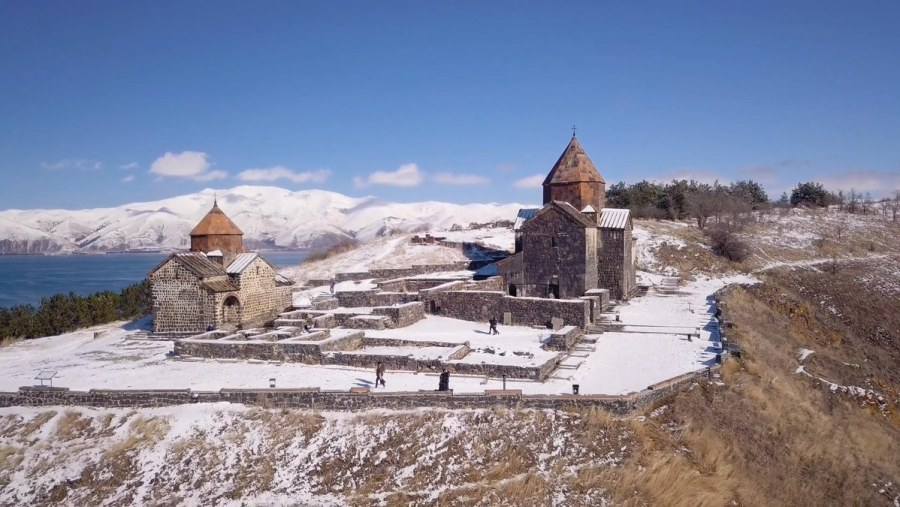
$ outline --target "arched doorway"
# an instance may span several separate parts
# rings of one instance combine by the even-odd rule
[[[223,303],[223,324],[230,327],[231,326],[237,327],[240,323],[241,317],[241,307],[240,302],[237,297],[232,295],[232,296],[227,297]]]
[[[555,299],[560,299],[560,291],[559,282],[553,281],[548,284],[548,298]]]
[[[517,289],[515,285],[513,284],[509,284],[508,289],[508,294],[511,296],[516,297],[517,295]]]

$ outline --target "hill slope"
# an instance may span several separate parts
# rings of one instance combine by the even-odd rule
[[[671,270],[699,278],[727,271],[755,272],[760,283],[733,287],[722,295],[725,317],[735,324],[725,332],[742,347],[742,358],[725,362],[721,377],[700,381],[639,414],[619,419],[597,411],[553,412],[534,410],[427,410],[346,414],[204,405],[147,410],[14,407],[0,410],[0,504],[167,504],[171,503],[365,505],[867,505],[900,505],[900,291],[900,228],[877,218],[800,211],[759,221],[742,233],[757,251],[743,264],[729,264],[712,255],[694,228],[668,222],[640,222],[641,262],[655,272]],[[364,261],[349,254],[329,269]],[[831,226],[845,220],[853,224],[837,237]]]

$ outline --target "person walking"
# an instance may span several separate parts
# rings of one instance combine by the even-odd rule
[[[489,321],[490,328],[489,329],[489,334],[495,335],[499,335],[499,332],[497,328],[498,321],[497,320],[493,315]]]
[[[385,387],[385,382],[384,377],[385,367],[383,362],[379,361],[376,367],[376,377],[375,388],[377,388],[380,382],[382,387]]]

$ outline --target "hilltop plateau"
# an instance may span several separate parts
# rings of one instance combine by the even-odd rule
[[[900,501],[900,314],[900,224],[876,215],[853,215],[833,209],[787,209],[756,214],[738,235],[750,252],[741,263],[716,256],[706,236],[689,222],[637,220],[639,283],[653,287],[663,273],[722,287],[727,277],[744,280],[719,292],[729,338],[740,346],[740,357],[727,358],[719,376],[699,381],[637,413],[619,418],[598,410],[555,411],[511,409],[378,411],[341,413],[253,408],[223,404],[182,406],[160,409],[2,408],[0,416],[0,504],[169,504],[173,503],[363,505],[899,505]],[[460,248],[413,245],[405,233],[342,249],[284,272],[301,281],[341,272],[466,259]],[[493,249],[511,249],[512,231],[502,228],[449,231],[436,226],[431,233]],[[111,366],[126,359],[104,356]]]

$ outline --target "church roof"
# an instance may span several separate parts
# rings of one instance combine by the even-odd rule
[[[514,231],[520,230],[526,221],[534,216],[541,208],[526,208],[524,209],[520,209],[518,213],[513,227]]]
[[[630,209],[604,208],[601,211],[599,227],[603,228],[614,229],[625,229],[630,219]]]
[[[587,182],[594,182],[605,183],[605,181],[595,167],[576,137],[573,135],[568,145],[551,170],[545,179],[543,185],[547,185],[564,183]]]
[[[189,236],[224,235],[243,235],[242,231],[232,222],[218,206],[214,200],[213,207],[191,232]]]
[[[598,226],[587,218],[584,214],[580,212],[569,203],[564,201],[551,201],[538,211],[535,215],[536,216],[542,215],[551,209],[555,209],[571,220],[586,228],[595,228]]]
[[[207,277],[217,276],[221,276],[226,274],[223,268],[218,264],[208,259],[203,253],[197,252],[178,252],[170,255],[154,268],[149,274],[154,273],[166,264],[173,259],[200,279]]]
[[[231,281],[227,279],[214,279],[210,280],[204,280],[201,284],[203,287],[212,292],[226,292],[239,291],[240,289]]]

